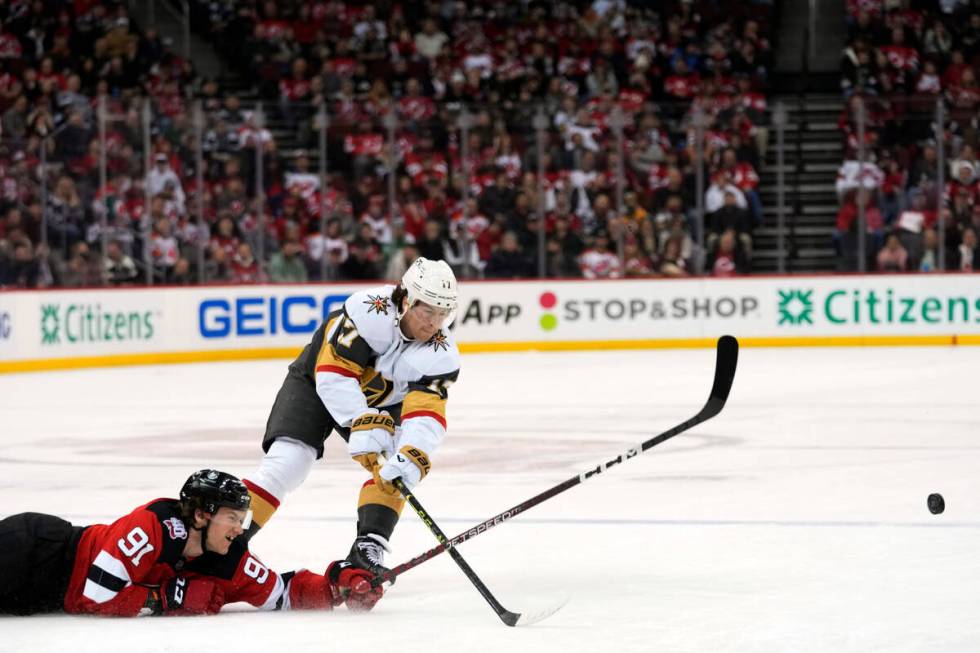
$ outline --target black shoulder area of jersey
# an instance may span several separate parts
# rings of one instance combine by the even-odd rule
[[[340,323],[330,339],[330,343],[337,355],[347,360],[364,367],[372,365],[377,356],[365,339],[359,334],[356,325],[345,309],[339,318]]]
[[[187,563],[184,570],[229,581],[233,578],[243,557],[248,554],[248,544],[244,534],[233,541],[227,554],[223,555],[213,552],[207,552]]]
[[[417,380],[408,384],[408,390],[426,392],[435,394],[444,399],[448,399],[448,389],[458,378],[459,368],[443,374],[429,375],[424,376]]]
[[[155,515],[161,524],[161,532],[162,546],[158,559],[159,563],[175,567],[182,558],[184,548],[187,543],[188,529],[181,518],[178,501],[170,499],[161,499],[147,505],[146,509]]]

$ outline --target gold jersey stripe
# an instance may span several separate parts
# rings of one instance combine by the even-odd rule
[[[414,390],[407,393],[403,401],[402,414],[403,418],[407,415],[413,413],[433,413],[439,416],[445,422],[446,406],[447,400],[433,393],[422,391]]]

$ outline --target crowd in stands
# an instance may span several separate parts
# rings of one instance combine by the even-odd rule
[[[0,285],[30,287],[110,284],[395,279],[416,256],[446,259],[465,277],[514,278],[537,276],[538,233],[544,231],[545,275],[553,277],[685,276],[699,271],[724,276],[749,271],[753,229],[763,219],[757,186],[768,140],[765,90],[772,57],[770,3],[684,1],[635,6],[621,0],[511,3],[501,1],[393,3],[389,2],[192,0],[193,25],[252,87],[245,103],[237,86],[202,77],[148,26],[140,26],[121,1],[68,0],[5,4],[0,14]],[[702,132],[704,233],[697,233],[696,150]],[[320,176],[320,128],[326,131],[327,176]],[[545,116],[543,152],[539,158],[535,116]],[[194,108],[199,102],[203,123],[198,153]],[[99,103],[109,117],[100,136]],[[152,118],[148,135],[141,122],[146,109]],[[623,154],[616,149],[621,124]]]
[[[980,130],[980,88],[976,82],[980,66],[980,10],[975,3],[901,0],[847,0],[848,43],[841,61],[841,82],[847,103],[839,122],[845,141],[845,162],[840,171],[837,188],[841,204],[837,222],[837,240],[841,250],[841,268],[857,270],[860,255],[865,257],[866,269],[886,272],[951,270],[979,271],[980,263],[977,235],[980,230],[980,162],[977,155]],[[859,215],[865,216],[865,252],[858,251]]]

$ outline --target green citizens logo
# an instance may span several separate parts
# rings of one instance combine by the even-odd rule
[[[41,308],[41,345],[51,345],[63,343],[70,343],[150,340],[154,334],[154,314],[149,311],[132,311],[128,312],[103,310],[100,304],[43,304]]]
[[[980,296],[908,296],[890,287],[884,291],[860,288],[843,289],[839,288],[828,292],[822,297],[816,297],[813,289],[778,290],[779,300],[778,308],[780,325],[796,326],[813,323],[813,311],[818,310],[826,322],[839,325],[850,324],[874,325],[881,324],[971,324],[980,323]]]
[[[779,313],[779,324],[799,325],[804,324],[812,324],[812,313],[813,307],[811,297],[814,291],[810,290],[804,291],[796,289],[788,291],[778,290],[780,298],[778,309]]]

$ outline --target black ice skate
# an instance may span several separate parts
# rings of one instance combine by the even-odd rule
[[[382,576],[390,570],[383,565],[385,552],[389,550],[386,538],[376,534],[368,534],[356,537],[347,558],[354,566],[369,571],[377,577]],[[395,580],[391,580],[392,585]]]

